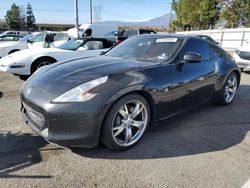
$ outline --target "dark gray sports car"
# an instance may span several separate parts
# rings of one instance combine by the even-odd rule
[[[64,146],[91,147],[97,146],[100,141],[110,148],[115,150],[131,148],[141,139],[151,122],[161,120],[185,111],[193,107],[209,101],[217,102],[223,105],[228,105],[234,100],[240,80],[240,70],[230,55],[218,46],[208,41],[203,40],[197,37],[173,35],[144,35],[130,38],[123,43],[112,49],[104,55],[97,57],[77,59],[46,66],[38,70],[24,85],[21,92],[22,113],[27,124],[36,132],[49,141]]]

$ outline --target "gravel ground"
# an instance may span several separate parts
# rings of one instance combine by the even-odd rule
[[[113,152],[102,146],[92,149],[65,149],[49,144],[30,130],[22,120],[19,110],[20,108],[18,92],[23,82],[13,75],[0,73],[0,187],[6,188],[25,187],[44,187],[48,188],[65,187],[144,187],[214,187],[218,188],[223,187],[232,188],[250,185],[249,181],[250,175],[250,75],[242,74],[242,80],[236,100],[232,105],[225,107],[214,105],[205,105],[171,119],[155,124],[139,144],[131,150],[123,152]]]

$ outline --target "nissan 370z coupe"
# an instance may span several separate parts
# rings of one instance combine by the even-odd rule
[[[109,148],[115,150],[129,149],[139,142],[145,133],[151,122],[164,119],[206,102],[213,101],[227,106],[234,100],[240,80],[240,70],[229,54],[213,43],[191,36],[167,35],[144,35],[132,37],[100,57],[82,58],[46,66],[38,70],[24,85],[21,92],[22,113],[27,124],[36,132],[49,141],[62,146],[85,147],[96,147],[100,141]]]

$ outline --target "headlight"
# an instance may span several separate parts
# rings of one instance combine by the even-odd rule
[[[108,76],[106,76],[88,82],[78,86],[66,92],[55,99],[51,102],[59,103],[66,102],[82,102],[87,101],[96,96],[98,94],[89,92],[98,86],[108,81]]]

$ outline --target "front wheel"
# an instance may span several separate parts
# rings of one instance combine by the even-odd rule
[[[124,150],[129,149],[139,142],[139,141],[143,136],[147,129],[150,121],[150,109],[147,101],[141,96],[136,94],[132,94],[124,97],[119,100],[113,105],[111,109],[108,113],[105,120],[102,131],[102,142],[109,148],[113,150]]]
[[[228,76],[227,80],[224,85],[224,86],[221,91],[220,94],[220,99],[219,103],[222,105],[227,105],[233,102],[234,99],[238,88],[238,83],[239,81],[237,76],[236,73],[232,72],[234,73],[232,73]]]
[[[42,66],[49,65],[56,62],[56,60],[49,58],[45,58],[47,57],[38,59],[32,64],[31,69],[31,74],[32,74],[38,69],[42,67]]]

